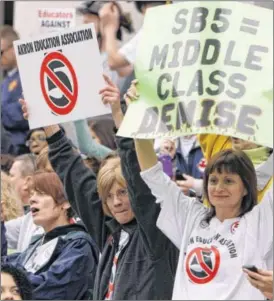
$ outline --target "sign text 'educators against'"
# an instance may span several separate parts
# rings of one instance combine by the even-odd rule
[[[76,23],[76,9],[74,8],[38,8],[36,17],[37,16],[39,24],[38,23],[39,31],[40,33],[55,32],[75,27]]]

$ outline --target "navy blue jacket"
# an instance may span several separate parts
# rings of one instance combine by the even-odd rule
[[[17,148],[16,153],[18,155],[21,153],[19,148],[24,148],[27,134],[28,130],[29,130],[28,121],[24,119],[22,111],[21,106],[18,101],[22,96],[22,88],[19,73],[17,70],[15,73],[10,76],[8,74],[3,81],[1,89],[2,100],[1,107],[2,111],[1,112],[2,121],[3,125],[7,131],[11,134],[11,140],[13,145]]]
[[[199,179],[203,177],[203,171],[199,169],[199,164],[203,158],[203,154],[200,146],[196,144],[191,150],[189,154],[188,161],[187,163],[181,153],[180,153],[177,148],[176,157],[176,170],[180,172],[181,174],[183,173],[191,176],[197,179]]]
[[[43,263],[35,272],[25,272],[33,286],[33,300],[81,300],[90,298],[90,292],[93,288],[94,279],[98,262],[98,250],[91,238],[82,225],[75,224],[66,226],[58,227],[49,232],[45,236],[41,235],[34,238],[28,249],[22,253],[13,254],[5,258],[7,262],[15,266],[24,267],[28,258],[33,254],[38,247],[52,240],[57,237],[58,241],[55,248],[47,262]]]

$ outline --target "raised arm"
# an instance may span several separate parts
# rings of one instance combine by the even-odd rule
[[[117,137],[117,141],[118,149],[121,160],[123,174],[126,180],[131,204],[135,217],[142,232],[143,240],[149,255],[155,260],[156,260],[162,257],[170,246],[170,240],[157,228],[156,223],[161,210],[160,205],[156,203],[156,199],[151,192],[149,188],[140,176],[140,169],[135,150],[134,143],[132,139]]]
[[[105,224],[105,216],[102,209],[102,205],[97,192],[97,183],[95,173],[85,165],[79,153],[73,149],[71,144],[58,125],[53,125],[55,126],[46,127],[45,130],[49,146],[49,159],[53,168],[60,178],[63,184],[70,203],[72,207],[77,213],[82,220],[90,234],[100,249],[102,250],[108,233]],[[25,117],[28,117],[25,101],[21,100],[23,112],[25,110]]]
[[[141,170],[144,171],[156,165],[158,161],[156,154],[153,147],[155,141],[151,140],[139,139],[135,139],[135,143],[136,151]]]
[[[125,57],[124,55],[119,52],[119,48],[118,43],[116,36],[117,31],[119,27],[119,12],[117,7],[112,3],[110,3],[103,6],[99,13],[101,24],[103,28],[103,36],[104,48],[108,55],[108,64],[111,70],[116,70],[120,76],[128,75],[132,70],[127,70],[127,74],[126,73],[125,67],[129,67],[130,63]]]
[[[100,161],[106,158],[112,151],[112,150],[96,142],[92,137],[90,133],[88,125],[86,121],[87,120],[79,120],[74,122],[77,137],[80,151],[84,154],[90,157],[93,157]]]
[[[62,181],[69,201],[74,209],[82,220],[90,234],[93,238],[101,251],[104,245],[106,237],[105,217],[102,209],[102,205],[97,192],[97,184],[96,177],[93,171],[84,164],[83,160],[76,150],[74,150],[66,136],[60,131],[53,135],[48,136],[49,152],[49,159],[53,168]]]

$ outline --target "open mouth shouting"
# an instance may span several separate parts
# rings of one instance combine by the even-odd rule
[[[31,207],[30,210],[32,214],[32,216],[35,216],[40,210],[39,209],[35,207]]]

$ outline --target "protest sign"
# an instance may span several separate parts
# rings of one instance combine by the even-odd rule
[[[267,146],[273,147],[273,27],[273,16],[272,11],[245,3],[226,1],[205,1],[198,2],[186,1],[181,3],[149,9],[146,14],[141,38],[138,46],[135,67],[136,76],[139,81],[138,90],[140,95],[139,100],[130,105],[118,134],[122,136],[141,138],[172,137],[202,133],[211,133],[237,137]]]
[[[24,95],[28,105],[30,113],[29,124],[31,129],[34,128],[102,115],[110,113],[110,109],[104,106],[98,93],[100,89],[104,87],[103,73],[101,59],[95,30],[93,24],[89,24],[70,30],[65,30],[59,33],[53,33],[41,36],[34,39],[14,42],[16,54]]]
[[[76,23],[76,12],[75,8],[39,8],[37,11],[38,23],[39,31],[41,34],[51,32],[56,32],[75,27]]]

